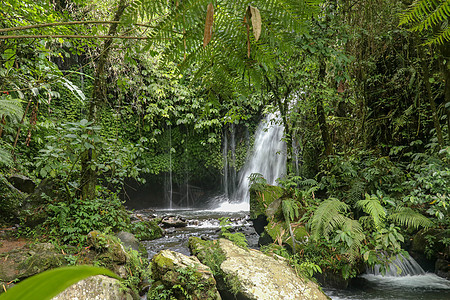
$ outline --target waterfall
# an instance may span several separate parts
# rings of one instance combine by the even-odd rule
[[[417,262],[411,257],[406,257],[402,255],[397,255],[395,259],[389,264],[389,268],[384,276],[396,277],[401,276],[407,276],[422,275],[426,273]],[[380,266],[376,265],[375,267],[367,270],[367,274],[378,275],[382,275],[382,272],[380,270]]]
[[[173,207],[173,193],[172,166],[172,142],[171,129],[171,125],[169,125],[169,208],[172,209]]]
[[[228,191],[228,146],[227,131],[225,130],[224,129],[223,138],[224,143],[223,148],[223,159],[224,163],[223,172],[223,188],[225,196],[228,200],[229,196]]]
[[[241,202],[249,203],[249,176],[253,173],[261,173],[266,180],[268,184],[275,185],[278,178],[285,174],[286,170],[286,146],[284,141],[282,141],[284,131],[284,127],[280,125],[281,119],[277,116],[273,114],[269,114],[259,125],[255,134],[254,146],[250,156],[245,165],[240,172],[239,177],[238,187],[235,193],[234,200]]]

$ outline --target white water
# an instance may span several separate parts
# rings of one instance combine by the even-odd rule
[[[378,265],[371,269],[367,270],[367,273],[371,275],[381,275],[387,277],[412,276],[410,275],[422,275],[426,273],[417,262],[411,257],[406,257],[402,255],[398,255],[389,265],[389,270],[387,270],[385,274],[382,273],[379,265]]]
[[[284,130],[280,118],[270,113],[259,125],[256,132],[254,146],[250,157],[241,171],[239,175],[239,182],[237,190],[233,198],[238,202],[249,203],[249,176],[253,173],[261,173],[266,180],[268,184],[274,185],[276,184],[276,180],[284,175],[286,171],[286,146],[284,141],[282,141]]]

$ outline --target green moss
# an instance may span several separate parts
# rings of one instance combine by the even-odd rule
[[[253,188],[253,185],[250,189],[250,218],[255,219],[260,215],[265,215],[267,209],[271,203],[280,198],[283,194],[283,188],[276,186],[266,185],[263,190]]]
[[[174,266],[173,261],[170,259],[161,255],[157,255],[154,259],[153,261],[157,264],[154,266],[164,270],[165,269],[173,268]]]

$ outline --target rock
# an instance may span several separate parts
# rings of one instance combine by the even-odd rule
[[[294,270],[291,268],[285,259],[277,256],[272,257],[264,254],[258,250],[241,248],[235,245],[230,241],[224,239],[220,239],[220,247],[225,254],[226,258],[224,262],[220,266],[224,273],[230,276],[234,276],[239,281],[241,293],[248,299],[315,299],[329,299],[326,295],[321,292],[317,285],[311,281],[298,277]]]
[[[134,249],[132,250],[139,251],[140,245],[140,244],[136,237],[131,233],[123,231],[121,231],[116,234],[116,237],[120,240],[124,247]]]
[[[436,275],[437,275],[444,278],[448,280],[450,280],[450,261],[446,259],[440,258],[441,259],[437,259],[435,265],[435,271]]]
[[[326,295],[322,293],[316,284],[304,278],[300,278],[290,266],[284,258],[275,255],[269,256],[257,250],[251,249],[245,249],[237,246],[230,241],[222,238],[218,241],[203,241],[197,238],[190,238],[189,244],[193,253],[204,263],[210,266],[215,272],[217,281],[224,279],[225,287],[219,287],[220,292],[229,295],[228,291],[232,291],[237,299],[322,299],[329,299]],[[215,269],[219,265],[220,270]],[[224,278],[217,278],[219,276]]]
[[[189,299],[202,299],[221,299],[216,287],[216,282],[210,268],[204,265],[195,257],[191,257],[169,250],[163,250],[154,256],[151,262],[152,268],[152,278],[155,282],[149,292],[148,299],[153,299],[152,295],[157,295],[163,290],[169,295],[175,299]]]
[[[128,255],[126,252],[124,247],[118,238],[113,236],[104,234],[97,231],[93,231],[88,234],[87,241],[88,245],[99,253],[96,259],[107,265],[119,265],[127,263]]]
[[[125,248],[134,250],[139,252],[143,255],[141,256],[147,257],[148,255],[147,251],[145,247],[132,233],[122,231],[116,234],[116,235],[119,239]]]
[[[23,209],[22,207],[25,197],[25,195],[12,185],[0,174],[0,225],[6,224],[9,225],[19,222],[21,213]]]
[[[280,199],[283,194],[283,188],[276,186],[266,185],[263,190],[256,189],[252,186],[250,189],[250,219],[254,220],[258,219],[258,216],[262,215],[267,217],[266,214],[266,210],[273,201]],[[271,209],[274,210],[274,208]]]
[[[165,227],[175,227],[177,228],[182,227],[186,227],[188,222],[187,221],[187,220],[178,216],[165,216],[161,221],[162,225]]]
[[[140,240],[153,240],[159,238],[161,238],[164,234],[164,233],[162,229],[158,224],[162,221],[160,220],[162,219],[156,218],[152,220],[141,221],[132,223],[132,233]]]
[[[93,276],[80,281],[65,290],[52,299],[55,300],[91,300],[95,299],[108,300],[131,300],[133,299],[131,295],[123,291],[119,281],[115,279],[106,276],[100,275],[96,275],[98,276]]]
[[[0,254],[0,281],[9,282],[15,279],[23,279],[42,272],[46,270],[61,266],[67,263],[63,254],[59,253],[51,243],[39,243],[37,244],[24,246],[24,247]]]
[[[27,177],[22,175],[17,174],[15,175],[11,175],[8,179],[9,182],[16,188],[20,191],[26,193],[30,194],[34,192],[36,185],[31,179]]]

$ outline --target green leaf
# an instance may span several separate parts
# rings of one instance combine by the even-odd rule
[[[11,300],[16,299],[27,300],[38,299],[42,300],[51,299],[63,291],[70,286],[87,277],[98,275],[104,275],[115,278],[120,280],[120,278],[108,269],[91,266],[84,265],[80,266],[74,266],[58,268],[41,273],[31,277],[21,282],[0,296],[0,300]]]

